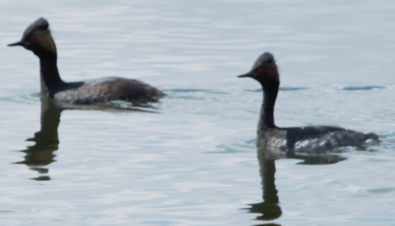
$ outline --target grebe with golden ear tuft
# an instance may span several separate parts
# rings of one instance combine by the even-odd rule
[[[43,18],[39,18],[28,27],[23,34],[22,39],[18,42],[8,45],[11,46],[22,46],[27,49],[32,51],[40,59],[41,81],[41,95],[53,98],[58,101],[76,104],[88,104],[101,102],[105,102],[113,100],[132,100],[155,101],[166,95],[157,88],[137,80],[117,77],[111,77],[75,82],[65,82],[60,77],[57,66],[57,53],[56,46],[49,29],[49,24],[47,20]]]
[[[343,146],[356,146],[368,143],[375,143],[379,142],[378,136],[373,133],[366,134],[338,127],[326,126],[293,127],[287,128],[280,128],[275,125],[274,120],[274,107],[278,92],[280,82],[278,69],[274,58],[271,53],[267,52],[258,57],[251,70],[247,73],[237,77],[249,77],[254,79],[262,85],[264,96],[258,127],[258,143],[263,142],[264,145],[277,150],[284,151],[291,154],[312,154],[319,153],[323,151]]]

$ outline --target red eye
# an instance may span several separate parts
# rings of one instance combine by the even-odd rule
[[[35,41],[35,37],[31,35],[30,37],[29,35],[28,41],[30,42],[34,42]]]
[[[261,67],[259,67],[258,69],[257,67],[257,72],[258,74],[262,74],[264,71],[265,70]]]

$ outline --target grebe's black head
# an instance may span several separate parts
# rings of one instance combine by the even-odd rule
[[[277,66],[275,62],[275,60],[272,54],[268,52],[266,52],[261,55],[258,58],[255,62],[252,68],[248,73],[238,76],[239,77],[250,77],[256,80],[262,84],[264,84],[268,82],[274,82],[279,83],[279,75]]]
[[[49,24],[47,20],[43,18],[40,18],[35,21],[28,27],[26,29],[23,34],[22,39],[18,42],[7,45],[10,46],[22,46],[25,48],[34,52],[34,54],[40,57],[56,57],[57,55],[56,46],[50,32],[49,28]]]

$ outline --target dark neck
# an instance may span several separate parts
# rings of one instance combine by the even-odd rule
[[[263,103],[261,108],[261,112],[259,124],[259,128],[257,129],[272,128],[277,128],[274,122],[274,108],[276,99],[278,92],[279,86],[279,82],[277,81],[271,81],[267,82],[261,83],[262,85],[264,96]]]
[[[41,94],[45,95],[46,96],[53,97],[55,88],[65,83],[60,79],[60,77],[57,66],[57,58],[52,56],[53,57],[40,57],[40,63],[41,77],[40,75],[41,83]]]

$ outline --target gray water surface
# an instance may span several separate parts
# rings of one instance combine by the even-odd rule
[[[0,202],[0,225],[335,225],[395,225],[395,82],[393,73],[395,69],[395,4],[391,1],[259,1],[217,0],[187,1],[21,1],[0,2],[0,123],[1,171]],[[265,51],[273,52],[281,72],[281,87],[275,110],[276,125],[281,126],[333,125],[364,132],[375,132],[381,136],[381,144],[362,149],[347,147],[320,157],[289,158],[272,161],[265,158],[255,145],[256,127],[263,94],[257,82],[235,77],[248,71],[257,57]],[[19,40],[28,24],[42,16],[49,20],[58,51],[58,67],[64,81],[75,81],[110,76],[136,78],[163,89],[168,95],[157,103],[137,105],[121,101],[91,106],[66,106],[39,98],[39,60],[30,52],[20,47],[9,48],[5,45]]]

